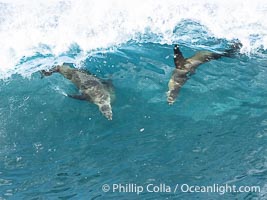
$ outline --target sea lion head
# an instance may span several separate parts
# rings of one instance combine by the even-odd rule
[[[169,80],[168,87],[169,89],[167,93],[167,101],[171,106],[174,103],[178,95],[179,91],[182,86],[186,81],[187,79],[187,73],[189,72],[183,69],[175,69],[173,72],[171,79]]]
[[[109,120],[112,120],[112,109],[110,104],[99,104],[99,109],[102,114]]]
[[[180,88],[178,84],[177,83],[173,78],[171,78],[168,85],[169,89],[167,93],[167,103],[168,101],[169,105],[172,105],[175,101],[178,95],[179,89]]]
[[[169,90],[167,93],[167,102],[170,104],[168,105],[172,105],[175,101],[178,95],[179,89],[177,88],[178,89]]]

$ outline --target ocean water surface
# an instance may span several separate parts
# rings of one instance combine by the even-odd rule
[[[0,6],[0,135],[0,200],[15,199],[152,199],[230,199],[267,200],[267,31],[266,20],[267,4],[263,0],[223,2],[219,1],[145,1],[123,1],[118,0],[104,1],[68,0],[64,1],[1,1]],[[69,98],[65,94],[72,94],[78,91],[72,83],[59,74],[43,78],[38,71],[51,69],[54,64],[73,63],[76,68],[87,70],[101,78],[111,79],[115,88],[116,97],[113,107],[113,120],[109,121],[103,117],[94,104]],[[201,50],[220,52],[239,40],[243,45],[239,53],[233,58],[223,58],[202,64],[182,88],[176,102],[171,107],[166,100],[166,94],[170,77],[174,68],[173,57],[173,46],[177,43],[186,58]],[[257,186],[261,191],[239,192],[183,192],[180,187],[184,184],[191,186],[233,185],[239,186]],[[148,191],[146,186],[151,184],[162,191]],[[115,184],[121,184],[121,190],[112,190]],[[136,190],[139,185],[144,189],[139,195]],[[107,185],[111,188],[108,192],[103,190]],[[162,188],[170,186],[170,193]]]

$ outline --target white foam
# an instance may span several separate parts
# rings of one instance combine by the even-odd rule
[[[196,39],[191,36],[186,34],[186,30],[177,30],[185,32],[184,36],[173,32],[178,23],[187,19],[193,20],[206,27],[210,35],[219,38],[224,38],[229,40],[238,38],[244,45],[242,50],[246,52],[256,51],[259,48],[267,49],[267,20],[266,16],[267,8],[267,2],[264,0],[233,0],[229,1],[209,0],[202,0],[198,1],[192,0],[181,1],[173,0],[141,0],[69,0],[64,1],[48,0],[44,1],[38,0],[34,1],[12,0],[3,0],[0,4],[0,78],[9,72],[14,71],[21,58],[32,56],[37,52],[44,54],[50,54],[56,57],[67,51],[74,44],[78,45],[80,49],[86,52],[95,49],[104,48],[123,43],[133,39],[138,40],[138,35],[148,33],[159,36],[155,41],[170,44],[174,41],[181,40]]]

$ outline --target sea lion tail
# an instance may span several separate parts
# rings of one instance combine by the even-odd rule
[[[225,50],[225,53],[224,51],[223,56],[229,57],[233,57],[237,54],[235,53],[238,53],[242,47],[243,46],[241,42],[238,41],[238,42],[233,43],[230,47],[229,49]]]

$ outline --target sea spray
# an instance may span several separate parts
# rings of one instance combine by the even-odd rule
[[[243,43],[242,52],[255,52],[260,48],[267,49],[267,38],[266,29],[267,19],[265,16],[267,9],[267,4],[264,0],[246,1],[239,1],[235,0],[228,2],[215,0],[211,1],[206,0],[198,1],[178,1],[174,0],[160,1],[159,0],[137,1],[109,0],[111,1],[75,0],[58,1],[54,0],[44,1],[12,1],[7,0],[0,2],[0,35],[1,39],[0,43],[1,47],[0,52],[0,78],[7,77],[14,73],[18,73],[24,75],[23,70],[14,70],[21,67],[20,64],[21,59],[32,57],[37,54],[43,55],[45,59],[36,61],[33,66],[46,67],[47,56],[50,62],[53,57],[51,64],[62,61],[61,57],[75,45],[81,50],[74,56],[73,61],[78,63],[88,57],[87,52],[98,49],[103,49],[119,45],[131,40],[137,43],[151,42],[156,43],[164,43],[171,44],[175,42],[181,42],[194,43],[206,37],[222,38],[227,40],[238,39]],[[198,35],[193,33],[199,31],[199,26],[193,26],[191,30],[188,30],[188,26],[179,26],[180,23],[187,20],[196,22],[206,31],[207,35]],[[30,71],[32,73],[40,69],[36,67]]]

